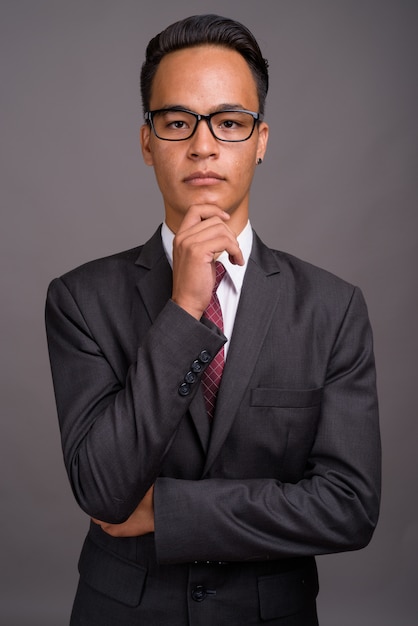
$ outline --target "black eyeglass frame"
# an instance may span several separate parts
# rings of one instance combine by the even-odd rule
[[[253,135],[256,124],[262,121],[262,117],[260,113],[255,112],[243,109],[228,109],[217,111],[207,115],[199,114],[188,109],[178,107],[180,108],[164,108],[145,112],[145,120],[150,126],[156,137],[161,140],[175,142],[189,140],[195,133],[200,121],[205,120],[213,137],[221,142],[235,143],[247,141]],[[159,136],[156,131],[153,121],[153,116],[158,113],[163,113],[166,112],[181,112],[190,114],[194,116],[196,120],[195,127],[189,136],[178,139],[172,139]],[[245,113],[251,115],[253,118],[253,126],[249,135],[244,139],[223,139],[217,136],[214,131],[212,126],[211,119],[216,115],[222,114],[223,113]]]

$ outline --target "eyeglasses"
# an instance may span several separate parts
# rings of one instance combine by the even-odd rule
[[[229,142],[242,142],[248,140],[253,133],[256,124],[261,118],[259,113],[246,110],[232,110],[218,111],[205,116],[183,108],[169,108],[145,112],[145,119],[150,125],[157,138],[168,141],[182,141],[191,138],[195,132],[200,121],[205,119],[213,136],[220,141]]]

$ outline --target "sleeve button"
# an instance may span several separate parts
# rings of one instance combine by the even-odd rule
[[[197,379],[196,375],[193,371],[189,371],[185,376],[184,381],[189,384],[193,384],[196,380]]]
[[[179,386],[178,391],[181,396],[185,396],[189,395],[190,391],[190,385],[186,382],[184,382]]]
[[[211,356],[209,352],[206,350],[202,350],[198,358],[201,363],[206,364],[211,360]]]

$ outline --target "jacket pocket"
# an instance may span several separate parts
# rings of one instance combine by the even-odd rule
[[[322,392],[323,388],[307,389],[284,389],[265,387],[261,387],[251,390],[251,406],[265,406],[285,408],[307,408],[317,406],[321,403]]]
[[[261,619],[268,620],[289,616],[297,613],[301,611],[309,604],[314,602],[319,590],[317,572],[315,563],[310,567],[272,575],[264,576],[258,578],[258,585]]]
[[[95,544],[91,539],[87,536],[81,553],[78,566],[81,579],[88,585],[99,592],[130,607],[138,606],[141,600],[142,592],[147,573],[145,568],[105,550]]]

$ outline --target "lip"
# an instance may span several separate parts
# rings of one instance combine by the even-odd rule
[[[225,179],[219,174],[215,172],[211,171],[197,171],[184,178],[185,183],[198,186],[213,185],[217,184]]]

